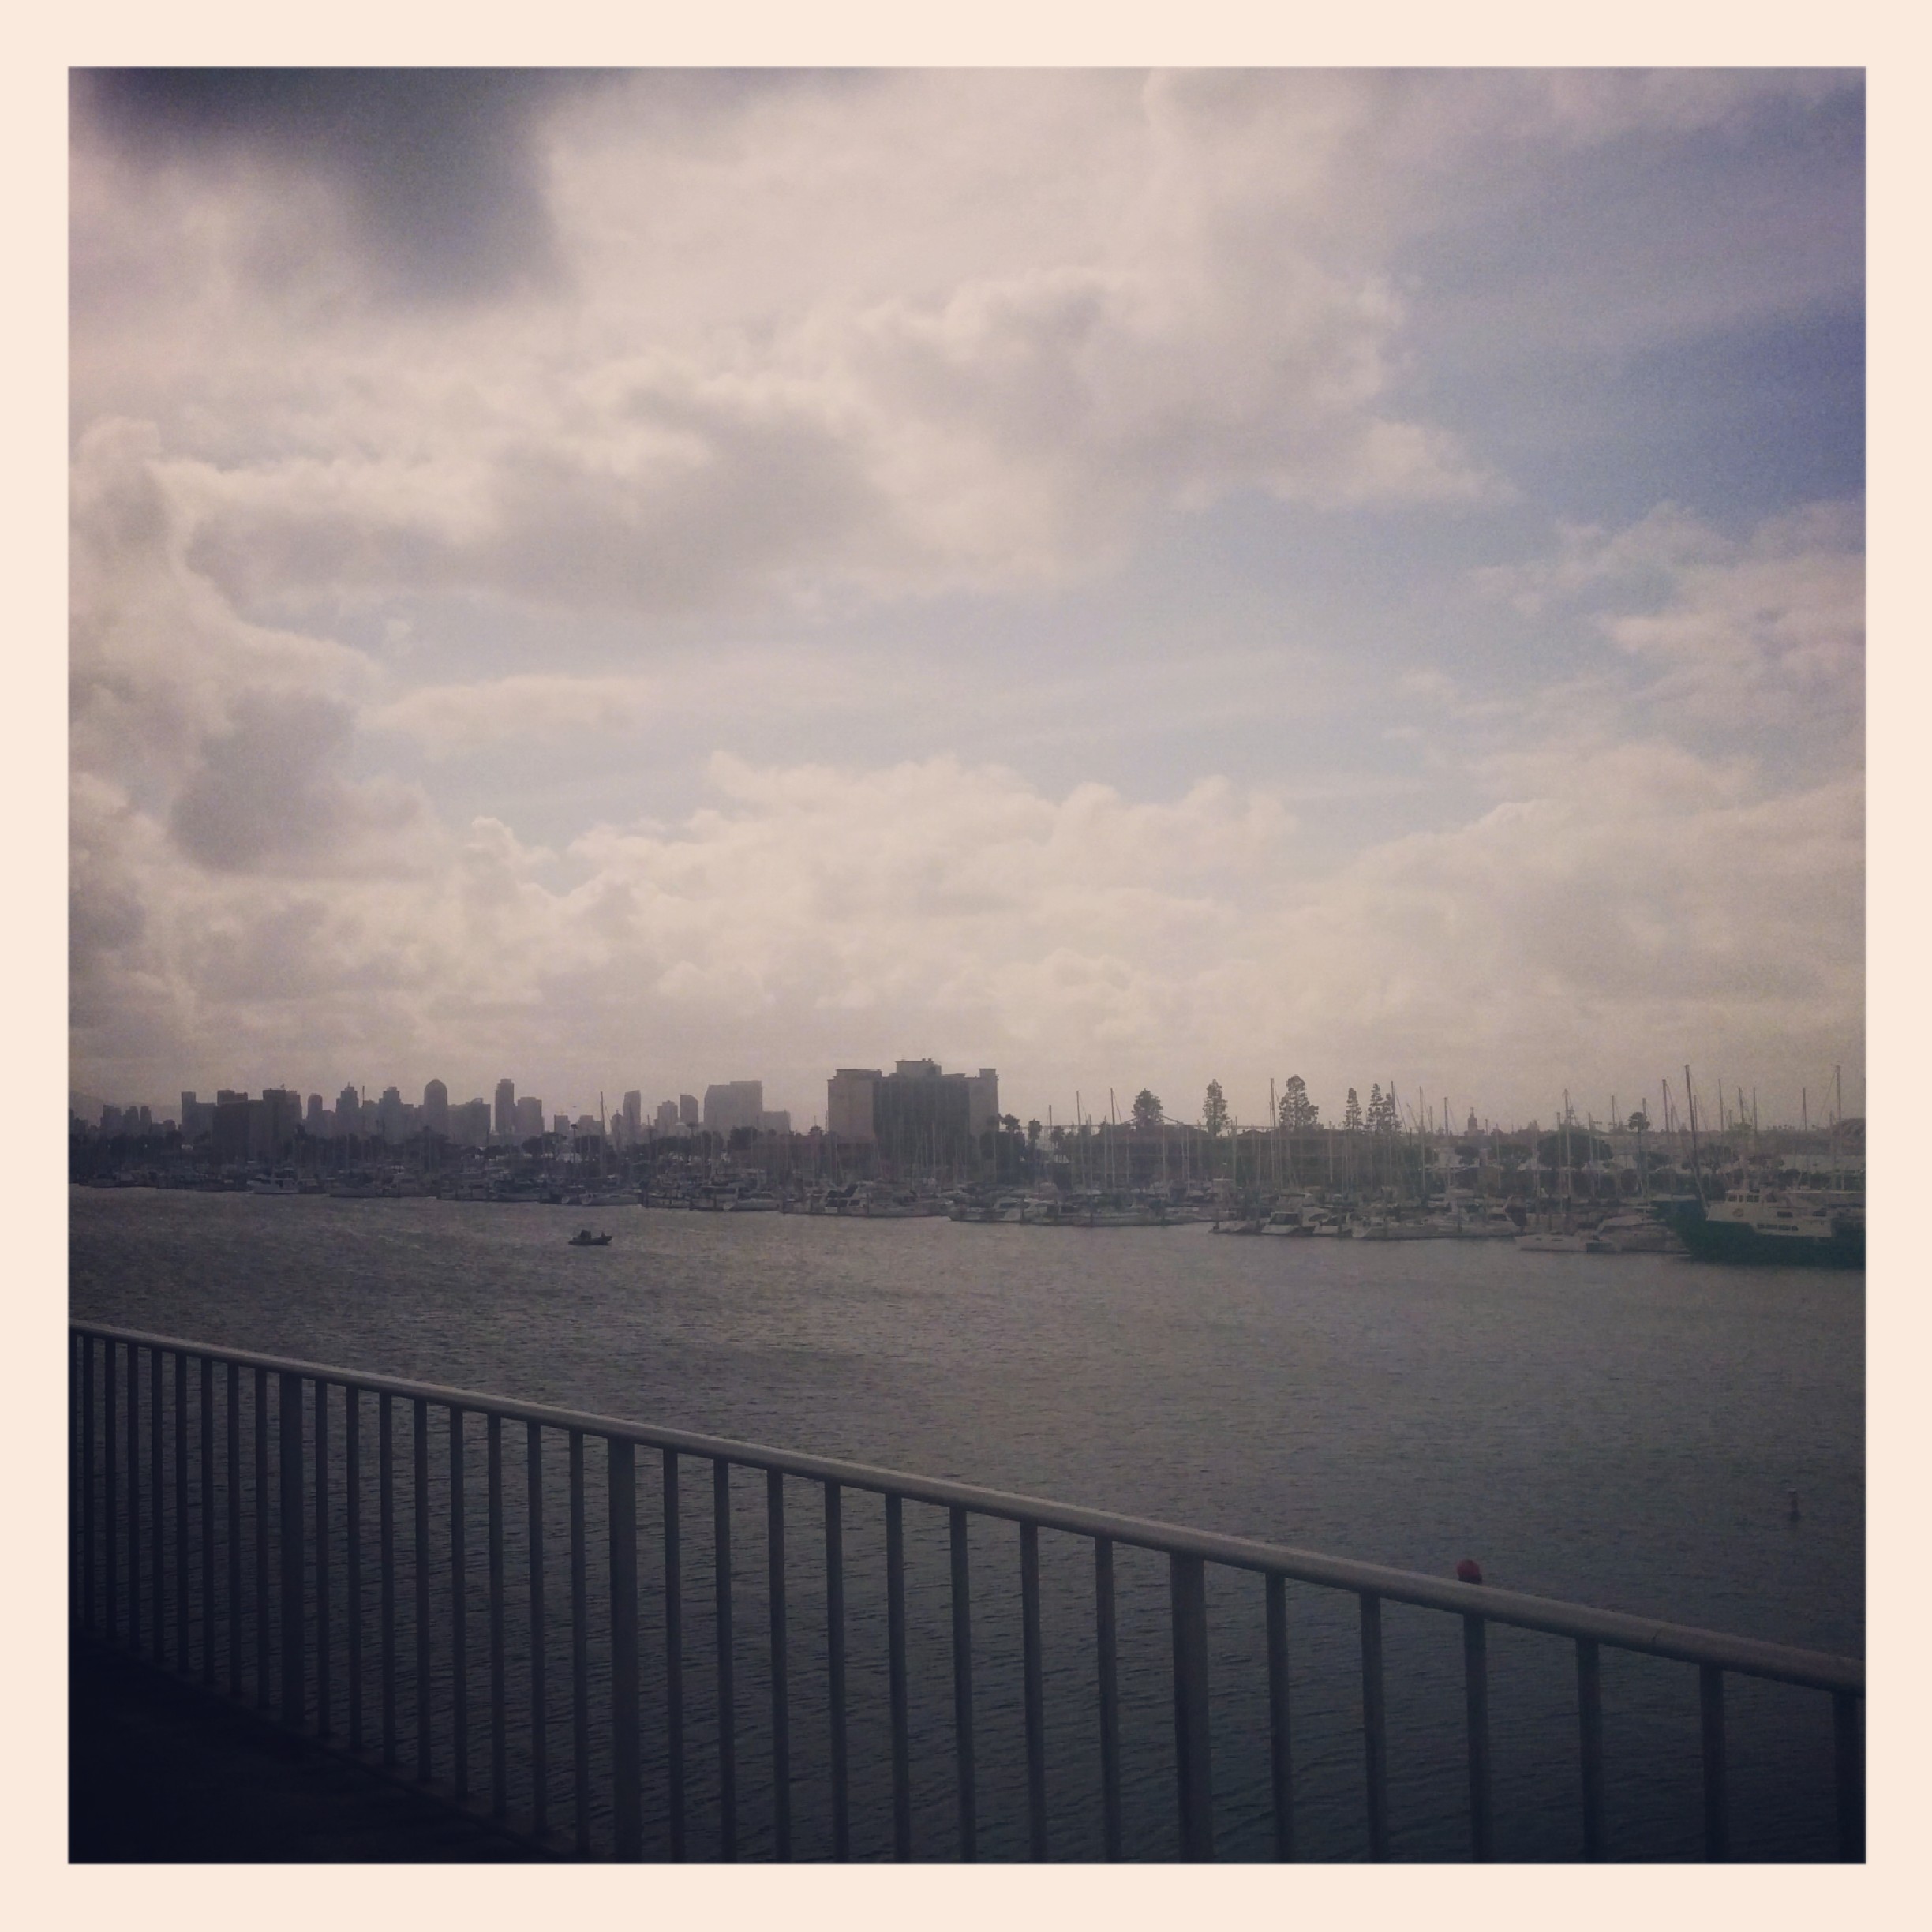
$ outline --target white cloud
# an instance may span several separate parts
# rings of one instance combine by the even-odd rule
[[[1003,770],[942,758],[880,769],[759,768],[715,759],[713,800],[675,826],[599,827],[561,855],[526,848],[503,826],[479,821],[452,863],[412,886],[376,878],[278,880],[197,871],[125,807],[82,838],[93,921],[87,1013],[114,1013],[90,1058],[115,1090],[186,1077],[182,1063],[331,1090],[345,1077],[429,1078],[481,1088],[500,1071],[575,1105],[616,1080],[668,1091],[749,1066],[783,1103],[810,1114],[831,1066],[930,1051],[947,1062],[1002,1065],[1016,1103],[1035,1109],[1114,1084],[1184,1095],[1212,1073],[1252,1118],[1270,1076],[1300,1070],[1317,1090],[1394,1076],[1451,1089],[1488,1111],[1533,1110],[1552,1099],[1522,1084],[1526,1068],[1556,1066],[1578,1091],[1627,1088],[1708,1048],[1761,1067],[1843,1057],[1860,977],[1860,790],[1851,782],[1767,798],[1750,769],[1650,743],[1501,762],[1488,773],[1499,802],[1463,824],[1379,844],[1335,871],[1312,869],[1274,798],[1211,779],[1168,802],[1135,803],[1094,784],[1050,796]]]
[[[433,754],[453,753],[509,739],[554,740],[587,732],[621,732],[635,728],[650,712],[654,680],[635,676],[587,676],[526,673],[475,683],[423,685],[370,712],[365,722],[373,728],[399,732],[417,739]]]
[[[1612,533],[1593,526],[1564,526],[1555,558],[1475,572],[1477,582],[1531,619],[1575,610],[1651,674],[1644,695],[1651,702],[1711,721],[1758,727],[1854,720],[1863,710],[1865,586],[1861,514],[1855,505],[1814,504],[1765,519],[1744,538],[1732,537],[1675,504],[1661,504],[1636,524]]]

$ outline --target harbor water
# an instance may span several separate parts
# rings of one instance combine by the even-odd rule
[[[1664,1256],[1526,1255],[1508,1243],[1226,1238],[1203,1228],[1088,1230],[599,1208],[610,1247],[567,1246],[584,1209],[77,1189],[70,1194],[71,1310],[77,1317],[855,1459],[1447,1575],[1467,1556],[1496,1585],[1808,1647],[1862,1655],[1864,1644],[1864,1276],[1712,1266]],[[1572,1859],[1581,1851],[1573,1653],[1561,1640],[1496,1627],[1489,1636],[1496,1851],[1505,1859]],[[1608,1841],[1613,1858],[1690,1859],[1702,1852],[1695,1670],[1608,1651],[1603,1655]],[[1386,1607],[1391,1852],[1412,1860],[1467,1855],[1459,1623],[1452,1617]],[[1335,1593],[1290,1586],[1297,1851],[1320,1859],[1366,1855],[1354,1601]],[[1732,1677],[1727,1685],[1733,1855],[1784,1859],[1833,1855],[1830,1708],[1825,1696]],[[1041,1539],[1052,1854],[1095,1858],[1101,1848],[1091,1545],[1047,1533]],[[972,1537],[980,1857],[1024,1856],[1026,1828],[1017,1531],[976,1521]],[[1215,1824],[1223,1857],[1271,1853],[1262,1589],[1258,1578],[1209,1572]],[[1177,1844],[1165,1567],[1157,1557],[1118,1552],[1125,1843],[1130,1856],[1172,1857]],[[945,1517],[908,1506],[915,1855],[956,1856]],[[881,1507],[852,1493],[844,1501],[853,1852],[890,1855]],[[811,1485],[788,1486],[794,1836],[800,1856],[829,1853],[820,1498]],[[732,1495],[739,1851],[771,1848],[762,1481],[739,1471]],[[710,1471],[686,1461],[680,1500],[691,1852],[717,1848]],[[647,1853],[665,1846],[661,1472],[652,1455],[638,1466]],[[571,1810],[567,1564],[556,1554],[544,1638],[552,1717],[547,1790],[553,1823]],[[522,1574],[523,1448],[506,1449],[511,1578]],[[565,1533],[561,1438],[547,1448],[545,1541]],[[512,1581],[512,1704],[527,1676],[528,1620]],[[473,1711],[483,1705],[481,1608],[470,1615]],[[465,1449],[477,1523],[484,1455],[475,1419]],[[473,1717],[474,1789],[487,1780],[487,1728]],[[596,1639],[593,1682],[607,1681],[608,1627]],[[601,1531],[592,1523],[593,1619]],[[450,1461],[438,1412],[436,1481]]]

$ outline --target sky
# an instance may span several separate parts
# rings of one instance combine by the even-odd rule
[[[267,1085],[487,1095],[506,1073],[556,1112],[753,1077],[806,1125],[835,1065],[998,1066],[1005,1110],[1059,1120],[1149,1088],[1186,1119],[1211,1077],[1247,1121],[1297,1073],[1327,1118],[1375,1081],[1458,1121],[1628,1113],[1692,1063],[1701,1099],[1755,1090],[1765,1121],[1819,1116],[1838,1065],[1848,1114],[1864,1108],[1864,102],[1855,72],[1108,71],[77,73],[70,144],[70,1084],[116,1104]]]

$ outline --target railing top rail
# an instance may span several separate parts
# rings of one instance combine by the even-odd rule
[[[1864,1695],[1864,1661],[1395,1568],[938,1478],[466,1390],[74,1319],[69,1333],[191,1355],[587,1434],[975,1513],[1346,1590],[1558,1635],[1810,1687]]]

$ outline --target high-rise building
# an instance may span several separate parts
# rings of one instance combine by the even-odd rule
[[[878,1081],[873,1097],[874,1136],[882,1151],[902,1170],[932,1170],[973,1159],[979,1135],[998,1119],[997,1072],[982,1067],[976,1076],[944,1073],[936,1061],[923,1059],[897,1061],[893,1074]]]
[[[485,1147],[490,1139],[492,1111],[489,1102],[480,1097],[449,1108],[449,1138],[456,1146],[477,1148]]]
[[[515,1099],[511,1112],[509,1129],[519,1144],[530,1139],[541,1137],[544,1132],[543,1106],[540,1096],[526,1095]],[[502,1103],[502,1086],[499,1087],[499,1104]]]
[[[337,1136],[346,1138],[361,1134],[361,1099],[357,1088],[352,1085],[344,1087],[339,1096],[335,1110],[335,1132]]]
[[[425,1084],[421,1105],[423,1127],[429,1133],[447,1138],[449,1132],[449,1105],[447,1088],[441,1080],[432,1079]]]
[[[750,1080],[711,1084],[707,1088],[704,1099],[702,1124],[706,1131],[724,1135],[741,1127],[755,1130],[760,1127],[763,1108],[762,1081]]]
[[[998,1075],[994,1068],[980,1067],[976,1076],[968,1076],[970,1130],[976,1137],[997,1125],[999,1115]]]
[[[253,1157],[251,1144],[251,1113],[259,1118],[260,1103],[251,1102],[245,1094],[230,1090],[219,1090],[212,1125],[213,1157],[222,1164],[245,1163]]]
[[[642,1097],[640,1090],[631,1090],[623,1095],[622,1111],[628,1131],[628,1137],[634,1141],[638,1138],[642,1125]]]
[[[695,1097],[688,1094],[680,1094],[678,1103],[678,1117],[681,1125],[695,1129],[701,1125],[701,1114],[698,1103]]]
[[[287,1159],[292,1151],[294,1137],[301,1121],[301,1097],[294,1090],[264,1089],[261,1096],[259,1138],[251,1157],[274,1162]]]
[[[762,1132],[788,1135],[791,1131],[791,1119],[788,1110],[766,1110],[762,1112],[759,1125]]]
[[[321,1095],[318,1093],[311,1093],[306,1098],[305,1117],[303,1125],[305,1135],[311,1139],[327,1137],[327,1121]]]
[[[659,1103],[656,1110],[654,1125],[657,1133],[668,1134],[676,1131],[681,1125],[678,1103],[668,1099]]]
[[[498,1082],[495,1091],[493,1128],[498,1136],[515,1136],[518,1130],[515,1087],[513,1080],[505,1076]]]
[[[378,1104],[380,1132],[384,1142],[392,1144],[400,1143],[406,1137],[404,1106],[399,1088],[391,1086],[384,1090]]]
[[[874,1139],[874,1100],[876,1090],[883,1076],[880,1069],[841,1068],[828,1080],[826,1133],[844,1140],[867,1141]]]

